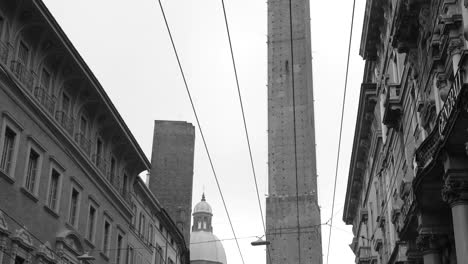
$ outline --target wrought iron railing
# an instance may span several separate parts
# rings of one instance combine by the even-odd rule
[[[34,84],[35,74],[31,71],[28,70],[24,64],[20,61],[13,60],[11,63],[10,68],[13,73],[23,84],[30,92],[32,92],[33,84]]]
[[[53,115],[55,107],[55,97],[49,95],[46,89],[42,87],[38,86],[39,87],[35,87],[33,94],[34,96],[40,103],[49,113]]]
[[[415,158],[418,168],[424,168],[431,162],[435,155],[440,143],[447,135],[447,129],[448,125],[452,122],[454,110],[460,99],[460,94],[462,91],[464,83],[463,75],[464,73],[460,68],[455,75],[455,80],[450,89],[444,104],[436,119],[436,124],[434,128],[425,140],[421,144],[415,152]]]
[[[62,110],[58,111],[56,111],[55,118],[60,124],[70,135],[73,135],[74,125],[74,119],[69,116]]]
[[[459,68],[455,76],[453,84],[448,93],[444,104],[439,114],[437,121],[439,133],[442,137],[446,136],[444,134],[450,119],[459,100],[459,95],[462,89],[464,83],[463,76],[464,72]]]
[[[435,152],[437,149],[439,145],[439,143],[441,139],[438,129],[438,125],[436,123],[436,126],[431,132],[428,136],[420,145],[416,150],[415,153],[415,159],[418,166],[418,168],[423,168],[425,167],[433,160]]]
[[[85,135],[82,133],[76,133],[75,136],[75,140],[85,152],[89,156],[91,152],[91,141],[87,139]]]

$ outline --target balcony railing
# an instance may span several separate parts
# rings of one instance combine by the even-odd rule
[[[463,88],[464,82],[463,76],[464,72],[458,69],[454,79],[455,79],[453,84],[449,91],[445,102],[439,114],[437,122],[438,123],[439,133],[442,137],[445,135],[444,133],[451,118],[455,108],[459,100],[459,96]]]
[[[52,96],[50,96],[45,88],[41,87],[37,86],[39,87],[35,87],[34,92],[34,96],[40,103],[49,113],[53,115],[55,107],[55,98]]]
[[[105,176],[105,177],[109,179],[108,165],[108,161],[103,157],[103,155],[94,154],[93,156],[93,160],[95,164],[98,168]]]
[[[11,63],[10,68],[13,73],[23,84],[31,93],[32,91],[33,85],[35,77],[34,78],[35,74],[31,71],[27,70],[26,66],[21,62],[19,61],[13,60]]]
[[[61,111],[56,111],[55,118],[66,131],[71,135],[73,135],[74,123],[74,119],[67,115],[64,111],[60,110]]]
[[[85,152],[88,156],[90,155],[91,151],[91,141],[87,139],[83,133],[76,133],[75,136],[75,140]]]
[[[423,141],[415,152],[415,160],[418,166],[418,168],[423,168],[427,166],[432,160],[441,140],[441,139],[438,128],[438,124],[436,124],[436,126],[431,132],[425,140]]]
[[[453,84],[448,93],[447,98],[436,120],[437,120],[436,124],[434,128],[425,140],[421,144],[415,153],[415,160],[419,168],[425,168],[433,159],[439,146],[440,142],[446,137],[448,132],[447,130],[451,125],[454,121],[453,114],[462,96],[460,95],[464,89],[465,81],[463,77],[464,73],[460,68],[455,75],[455,80]]]

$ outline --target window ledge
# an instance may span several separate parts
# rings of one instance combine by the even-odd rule
[[[45,211],[52,215],[53,217],[58,218],[59,218],[59,214],[48,206],[46,205],[43,206]]]
[[[106,261],[109,261],[109,257],[104,253],[102,251],[98,254],[100,254],[102,258]]]
[[[22,187],[20,188],[23,193],[24,194],[29,198],[35,202],[36,203],[38,202],[38,198],[33,194],[29,192],[26,188]]]
[[[11,177],[1,170],[0,171],[0,176],[4,178],[5,180],[11,184],[13,184],[15,182],[14,178]]]
[[[68,228],[72,230],[77,232],[76,227],[72,225],[72,224],[67,221],[66,220],[65,224]]]
[[[93,249],[95,248],[95,247],[94,243],[87,238],[84,238],[84,240],[89,247]]]

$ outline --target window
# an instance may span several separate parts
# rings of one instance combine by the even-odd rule
[[[106,220],[104,222],[103,239],[103,246],[102,250],[105,255],[108,256],[109,250],[110,232],[111,227],[110,223]]]
[[[128,176],[124,173],[123,177],[122,188],[122,193],[121,191],[122,196],[126,197],[128,194]]]
[[[103,147],[102,145],[103,145],[101,140],[99,139],[97,139],[96,148],[96,154],[98,158],[97,160],[99,160],[100,157],[101,159]],[[97,164],[99,164],[99,161],[97,161]]]
[[[153,229],[153,225],[151,224],[149,225],[149,229],[148,234],[149,232],[148,239],[148,243],[151,245],[153,245],[153,235],[154,237]]]
[[[83,116],[81,116],[80,121],[79,132],[82,136],[86,137],[87,133],[87,119]]]
[[[24,42],[21,41],[19,46],[18,53],[18,60],[25,66],[27,66],[29,59],[29,49]]]
[[[32,149],[30,149],[26,174],[25,187],[30,193],[35,194],[36,185],[36,181],[38,176],[39,159],[40,157],[38,153]]]
[[[119,234],[118,234],[117,238],[117,242],[116,259],[116,264],[121,264],[121,257],[123,242],[123,237]]]
[[[44,68],[42,69],[41,80],[41,84],[45,91],[50,92],[49,89],[50,88],[51,76],[49,72]]]
[[[4,134],[3,146],[0,158],[0,170],[1,170],[7,174],[10,174],[12,166],[14,153],[16,134],[15,132],[8,127],[6,127]]]
[[[141,212],[140,211],[140,216],[139,229],[139,233],[142,238],[144,236],[145,224],[145,217],[143,213]]]
[[[64,113],[68,115],[70,110],[70,98],[64,93],[62,93],[62,95],[61,108]]]
[[[70,206],[69,223],[74,227],[76,227],[78,222],[77,220],[79,213],[79,201],[80,195],[79,193],[76,189],[72,187],[72,190],[70,202]]]
[[[156,249],[155,260],[155,264],[164,264],[164,262],[162,248],[160,245],[156,244]]]
[[[129,264],[134,264],[134,251],[133,247],[129,245],[127,248],[127,259],[126,263]]]
[[[135,227],[136,225],[137,212],[137,208],[136,206],[132,201],[131,205],[133,214],[132,221],[132,226]]]
[[[4,27],[5,23],[5,19],[2,17],[0,17],[0,40],[4,39],[3,38]]]
[[[110,178],[111,179],[109,179],[111,183],[114,183],[115,177],[116,162],[114,157],[111,157],[110,170],[110,174],[109,172]]]
[[[90,204],[89,207],[88,218],[88,222],[86,238],[91,242],[94,243],[95,233],[95,229],[97,217],[97,211],[96,207],[92,204]]]
[[[53,169],[52,169],[49,186],[48,198],[47,203],[48,207],[54,211],[58,211],[59,191],[60,185],[61,175],[57,170]]]

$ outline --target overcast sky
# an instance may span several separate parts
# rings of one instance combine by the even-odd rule
[[[151,158],[152,139],[154,120],[183,120],[196,124],[172,49],[157,0],[83,0],[77,1],[43,0],[98,79],[133,133],[147,156]],[[166,13],[213,160],[241,248],[246,264],[266,263],[265,247],[251,247],[252,236],[261,236],[263,232],[244,132],[222,12],[221,0],[162,0]],[[318,175],[319,185],[319,201],[322,211],[322,223],[330,219],[338,140],[352,4],[351,0],[311,1],[311,16]],[[225,0],[237,66],[261,197],[264,209],[267,181],[267,5],[265,0]],[[356,115],[357,104],[364,63],[358,55],[365,1],[357,0],[341,155],[338,178],[334,223],[329,264],[354,263],[354,256],[348,245],[352,239],[351,228],[341,222]],[[204,189],[208,203],[212,204],[214,233],[221,239],[229,239],[233,236],[197,129],[194,172],[193,205],[199,201]],[[242,263],[234,240],[225,240],[224,244],[229,264]],[[329,226],[322,226],[323,254],[326,262]]]

